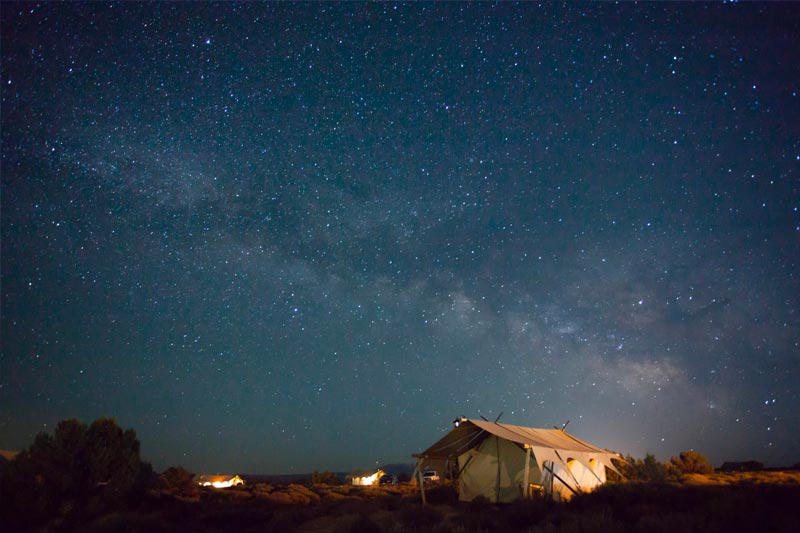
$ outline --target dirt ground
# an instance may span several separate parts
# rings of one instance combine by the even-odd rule
[[[354,533],[423,531],[438,532],[499,531],[571,532],[576,531],[704,531],[754,531],[795,532],[800,520],[800,472],[759,472],[755,473],[718,473],[706,475],[687,475],[681,483],[661,484],[633,483],[609,483],[592,493],[577,496],[567,504],[556,504],[540,499],[496,506],[485,501],[458,502],[455,490],[447,486],[432,487],[427,491],[428,505],[422,506],[417,486],[403,484],[385,487],[359,487],[328,485],[275,485],[263,484],[227,489],[194,489],[182,494],[153,492],[136,512],[105,516],[80,529],[91,531],[277,531]]]

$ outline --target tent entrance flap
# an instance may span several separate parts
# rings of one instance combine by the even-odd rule
[[[484,440],[480,446],[463,454],[459,458],[459,465],[461,472],[459,479],[459,499],[463,501],[470,501],[481,495],[492,502],[510,502],[520,498],[526,492],[526,478],[531,479],[530,470],[526,471],[525,465],[527,453],[515,443],[493,436]]]

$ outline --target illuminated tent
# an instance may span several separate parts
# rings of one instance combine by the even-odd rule
[[[225,488],[244,484],[244,482],[240,476],[236,475],[200,475],[195,477],[195,481],[198,485],[202,486],[218,488]]]
[[[481,495],[493,502],[509,502],[538,493],[560,500],[568,500],[575,493],[591,490],[606,481],[606,468],[618,472],[611,462],[612,458],[621,458],[618,454],[593,445],[558,429],[540,429],[463,418],[455,420],[455,428],[423,452],[413,455],[417,460],[416,474],[426,468],[435,469],[445,478],[456,480],[460,501],[470,501]]]
[[[362,470],[353,472],[346,476],[346,483],[359,486],[368,486],[377,485],[380,478],[385,472],[380,469],[376,470]]]

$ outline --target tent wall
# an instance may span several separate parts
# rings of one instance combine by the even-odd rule
[[[558,501],[568,501],[574,496],[574,492],[587,492],[606,482],[605,470],[605,466],[597,460],[579,461],[569,456],[562,465],[563,466],[555,465],[554,470],[556,477],[553,482],[552,494],[554,499]]]
[[[605,468],[602,464],[595,460],[589,466],[582,462],[574,461],[568,461],[568,465],[573,478],[577,481],[579,487],[584,490],[590,490],[605,482]]]
[[[487,438],[477,447],[459,456],[458,462],[461,473],[459,480],[459,500],[464,501],[471,501],[480,495],[492,502],[513,502],[525,495],[524,479],[526,451],[516,444],[494,436]],[[541,483],[541,474],[535,461],[530,461],[529,474],[529,483]]]
[[[462,454],[458,459],[459,468],[462,469],[459,479],[459,500],[464,501],[471,501],[480,495],[492,502],[511,502],[526,496],[524,484],[526,451],[518,445],[496,436],[489,436],[478,446]],[[576,492],[589,491],[605,482],[605,466],[600,461],[582,458],[580,461],[570,457],[558,462],[546,461],[555,473],[551,486],[538,466],[539,460],[533,455],[529,465],[529,484],[545,485],[545,491],[551,494],[556,501],[568,501]]]

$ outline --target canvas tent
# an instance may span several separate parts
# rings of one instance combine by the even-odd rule
[[[359,486],[368,486],[377,485],[380,478],[384,473],[384,471],[380,469],[376,470],[360,470],[352,472],[346,476],[345,480],[347,484]]]
[[[577,492],[588,491],[605,482],[605,468],[617,471],[610,459],[621,457],[617,454],[595,446],[559,429],[539,429],[464,418],[455,420],[456,427],[423,452],[414,455],[417,460],[417,473],[429,467],[443,473],[442,477],[456,480],[460,501],[470,501],[481,495],[493,502],[510,502],[538,492],[558,500],[567,500]]]
[[[194,480],[196,484],[206,487],[225,488],[244,484],[244,480],[238,475],[210,475],[205,474],[201,475],[195,476]]]

